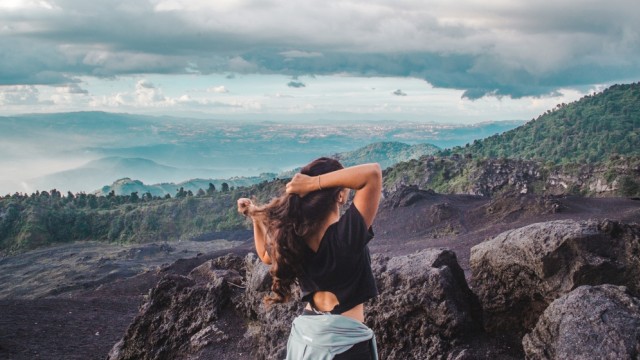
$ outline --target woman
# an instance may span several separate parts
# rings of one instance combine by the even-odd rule
[[[238,199],[238,211],[252,218],[256,251],[263,262],[271,265],[272,293],[264,299],[267,304],[285,302],[290,299],[293,285],[296,279],[302,291],[302,301],[308,302],[303,314],[294,320],[287,348],[287,359],[377,359],[374,334],[364,323],[364,303],[378,294],[371,268],[367,244],[373,236],[371,225],[376,215],[381,194],[382,175],[378,164],[367,164],[344,168],[336,159],[320,158],[305,166],[286,186],[286,193],[263,206],[257,206],[247,198]],[[357,190],[352,203],[341,217],[341,206],[345,204],[351,189]]]

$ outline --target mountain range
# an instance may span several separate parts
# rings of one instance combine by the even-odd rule
[[[298,168],[292,170],[278,173],[263,173],[256,176],[241,176],[219,179],[197,178],[175,183],[163,182],[156,184],[145,184],[135,176],[122,178],[109,185],[105,185],[95,193],[99,195],[106,195],[113,191],[117,195],[128,195],[135,191],[140,194],[149,193],[153,196],[164,196],[168,194],[172,196],[181,188],[185,191],[190,191],[195,194],[200,190],[206,190],[212,184],[219,190],[224,182],[231,187],[248,186],[273,179],[290,177]],[[391,166],[399,162],[434,154],[441,149],[431,144],[422,144],[410,145],[398,142],[377,142],[352,151],[334,154],[324,154],[340,160],[346,166],[369,162],[378,162],[384,168]],[[112,159],[107,159],[118,164],[129,163],[133,165],[139,164],[153,167],[148,160],[144,161],[140,159]],[[121,174],[127,171],[133,174],[146,170],[143,165],[138,168],[127,168],[119,169]],[[179,169],[169,168],[167,172],[175,171],[179,174]],[[47,182],[52,183],[52,177],[48,177]],[[162,169],[162,165],[154,164]]]
[[[254,122],[189,119],[94,112],[21,115],[0,118],[0,169],[0,193],[31,192],[55,188],[64,192],[93,191],[124,177],[128,177],[148,184],[169,182],[176,183],[192,179],[227,179],[240,176],[251,177],[264,173],[279,173],[293,169],[317,157],[347,152],[378,142],[401,142],[408,145],[429,143],[441,148],[464,144],[479,138],[506,131],[522,124],[522,121],[505,121],[468,125],[451,125],[387,121],[366,123],[324,122],[320,124],[305,122],[291,123],[268,121]],[[407,154],[398,157],[398,161],[408,159]]]

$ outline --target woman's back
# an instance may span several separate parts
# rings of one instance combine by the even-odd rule
[[[315,309],[322,311],[329,311],[335,314],[341,314],[377,295],[377,290],[370,266],[370,254],[366,245],[374,237],[371,227],[367,228],[362,216],[353,203],[341,217],[327,228],[316,250],[307,246],[303,253],[302,272],[298,277],[299,283],[302,290],[302,300],[310,302]],[[326,298],[335,300],[338,304],[326,304]]]
[[[286,302],[291,296],[292,286],[297,280],[302,290],[302,300],[308,302],[305,312],[294,321],[288,345],[288,359],[298,359],[298,354],[306,354],[304,358],[349,358],[356,354],[375,357],[375,339],[372,331],[364,325],[364,303],[378,294],[371,268],[369,251],[367,245],[373,236],[371,225],[376,215],[381,194],[382,178],[379,164],[365,164],[344,169],[335,159],[320,158],[304,167],[286,186],[286,194],[261,207],[254,204],[248,199],[238,199],[238,211],[252,218],[256,250],[261,260],[271,265],[272,293],[264,299],[268,303]],[[356,190],[352,204],[341,217],[341,206],[345,203],[350,189]],[[327,315],[316,315],[323,312],[332,312]]]

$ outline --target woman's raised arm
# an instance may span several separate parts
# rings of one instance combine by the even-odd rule
[[[382,183],[382,176],[379,164],[375,163],[369,163],[346,168],[317,176],[309,176],[298,173],[293,178],[286,186],[287,193],[292,193],[304,196],[310,192],[332,187],[342,187],[357,190],[353,201],[355,206],[362,215],[367,226],[371,225],[377,213],[379,203],[381,195]]]
[[[251,217],[253,225],[254,239],[256,251],[259,257],[263,263],[267,264],[271,264],[271,259],[266,249],[267,233],[264,223],[258,219],[253,218],[252,213],[255,208],[255,204],[251,200],[247,198],[241,198],[237,200],[238,212],[243,215]]]

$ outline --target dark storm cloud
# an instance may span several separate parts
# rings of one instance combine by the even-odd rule
[[[288,87],[295,88],[302,88],[306,86],[305,84],[299,81],[297,81],[293,80],[288,83],[287,84]]]
[[[7,50],[0,58],[0,85],[70,84],[80,76],[111,77],[130,74],[213,73],[276,73],[298,75],[345,73],[364,76],[400,76],[422,78],[437,87],[465,90],[464,96],[473,99],[488,95],[516,97],[549,94],[563,87],[575,87],[640,78],[640,2],[630,0],[594,1],[560,0],[550,4],[493,2],[431,3],[404,1],[390,4],[383,1],[341,2],[301,2],[253,1],[217,3],[201,0],[183,3],[174,1],[76,0],[45,0],[14,8],[0,10],[0,47]]]

